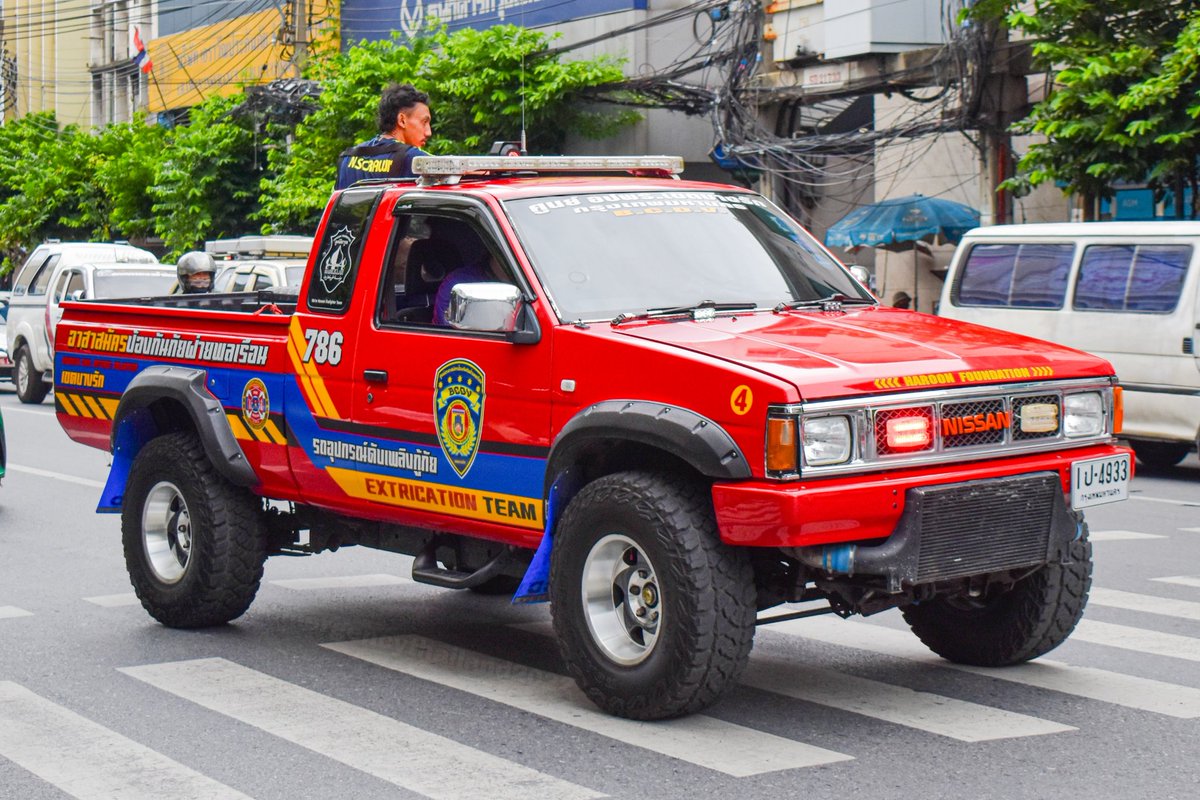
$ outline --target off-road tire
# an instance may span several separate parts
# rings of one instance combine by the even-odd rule
[[[633,471],[607,475],[587,485],[571,500],[557,526],[552,553],[550,588],[553,621],[567,668],[585,694],[602,709],[617,716],[645,720],[664,719],[696,712],[712,704],[739,678],[746,665],[753,642],[756,610],[752,568],[747,552],[724,545],[717,534],[708,486],[681,477]],[[637,663],[627,664],[612,656],[593,636],[585,603],[584,570],[590,554],[615,535],[634,544],[652,566],[661,615],[656,638]]]
[[[1193,448],[1187,443],[1148,441],[1132,441],[1131,445],[1138,460],[1147,468],[1161,470],[1169,469],[1179,464]]]
[[[41,373],[36,370],[28,346],[23,345],[14,353],[13,380],[19,400],[25,404],[41,404],[51,387],[43,380]]]
[[[1066,640],[1082,616],[1091,584],[1092,550],[1085,524],[1080,539],[1071,545],[1071,564],[1050,563],[1017,583],[1007,591],[981,601],[972,601],[968,598],[937,598],[931,601],[907,606],[902,609],[904,618],[918,638],[934,652],[952,662],[989,667],[1006,666],[1024,662],[1047,653]]]
[[[198,628],[223,624],[242,615],[253,601],[261,580],[268,544],[260,499],[247,490],[230,484],[210,463],[196,435],[175,432],[152,440],[141,449],[131,467],[122,508],[122,536],[126,565],[136,593],[146,611],[159,622],[172,628]],[[186,505],[190,542],[186,559],[179,562],[177,579],[166,581],[152,563],[142,520],[156,517],[156,510],[146,511],[152,490],[157,498],[176,492]]]

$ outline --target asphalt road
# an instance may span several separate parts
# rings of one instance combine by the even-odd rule
[[[1179,469],[1136,477],[1133,499],[1089,512],[1096,553],[1095,589],[1084,620],[1070,641],[1037,663],[1007,670],[958,669],[926,652],[893,611],[862,621],[824,617],[759,628],[747,679],[709,712],[669,723],[635,724],[602,716],[566,680],[548,624],[548,609],[413,584],[405,557],[354,548],[310,558],[271,558],[255,605],[236,623],[206,631],[175,631],[154,623],[133,599],[121,553],[118,517],[93,513],[107,467],[107,454],[68,441],[54,420],[52,398],[37,407],[21,406],[8,388],[0,388],[9,445],[9,473],[0,490],[0,798],[450,798],[778,798],[782,797],[1192,799],[1200,789],[1200,465],[1193,454]]]

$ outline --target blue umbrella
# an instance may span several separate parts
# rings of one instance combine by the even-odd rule
[[[885,200],[863,206],[851,212],[829,228],[825,237],[825,243],[830,246],[849,247],[865,246],[894,249],[899,245],[919,240],[957,243],[968,230],[979,226],[980,214],[975,209],[960,203],[940,198],[916,194],[905,197]]]

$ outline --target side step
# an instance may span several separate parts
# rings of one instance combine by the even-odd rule
[[[478,586],[501,574],[511,559],[514,551],[513,547],[507,547],[486,564],[472,572],[453,570],[439,566],[436,556],[437,542],[436,538],[429,542],[413,562],[412,577],[414,581],[452,589],[467,589]]]

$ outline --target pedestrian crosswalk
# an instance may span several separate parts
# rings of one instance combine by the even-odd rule
[[[614,787],[552,759],[529,759],[525,749],[473,734],[471,720],[477,716],[537,720],[522,727],[530,749],[553,747],[559,740],[594,741],[585,752],[617,748],[635,761],[698,770],[732,781],[819,767],[851,770],[872,752],[860,732],[880,729],[879,737],[919,737],[949,749],[1037,737],[1045,740],[1089,734],[1087,718],[1066,710],[1079,705],[1048,702],[1053,694],[1190,725],[1200,725],[1200,681],[1185,685],[1099,668],[1083,661],[1097,650],[1076,648],[1066,661],[1053,657],[999,670],[952,664],[935,656],[894,620],[818,617],[763,626],[739,690],[709,712],[652,724],[615,718],[596,710],[560,667],[540,659],[540,668],[513,659],[522,644],[544,642],[535,652],[552,652],[548,614],[506,614],[502,608],[491,613],[516,637],[497,654],[469,641],[466,647],[418,634],[310,641],[311,657],[335,660],[330,682],[320,683],[286,665],[254,669],[232,655],[114,666],[150,704],[192,707],[211,732],[235,724],[301,752],[318,755],[351,774],[396,787],[400,795],[452,800],[459,798],[591,798],[613,795]],[[153,737],[108,728],[70,695],[0,676],[0,761],[6,760],[72,798],[243,798],[254,794],[224,773],[218,781],[196,767],[156,751]],[[1070,642],[1186,662],[1200,661],[1200,637],[1162,630],[1200,631],[1200,602],[1169,597],[1094,587],[1089,612]],[[426,682],[463,709],[449,712],[459,725],[430,725],[429,713],[409,715],[405,705],[371,702],[400,680]],[[431,592],[394,574],[268,580],[277,592],[370,589]],[[85,597],[95,607],[120,608],[132,594]],[[379,691],[343,694],[336,689],[344,680],[367,681]],[[32,616],[26,609],[0,605],[0,620]],[[1123,624],[1135,619],[1145,614],[1146,627]],[[811,709],[826,709],[814,725]]]

